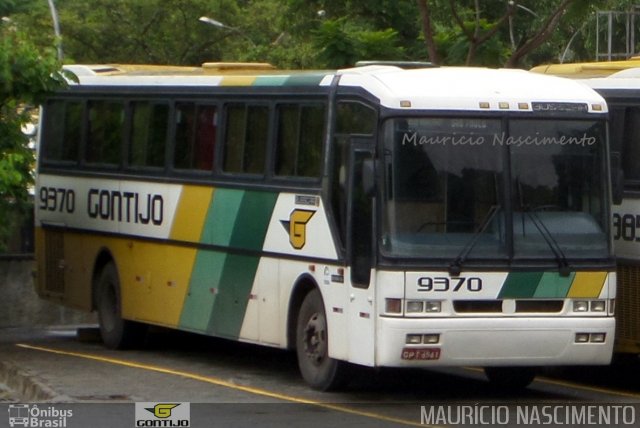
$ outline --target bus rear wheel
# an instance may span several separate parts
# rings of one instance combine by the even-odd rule
[[[328,331],[325,311],[320,292],[314,288],[305,298],[301,306],[296,325],[296,349],[299,368],[303,378],[313,389],[324,391],[339,389],[346,384],[346,377],[347,363],[330,358],[328,354]]]
[[[126,349],[138,346],[143,342],[146,334],[146,325],[123,319],[121,313],[121,299],[119,277],[114,263],[110,262],[104,266],[99,275],[97,281],[96,289],[97,295],[97,309],[101,336],[106,347],[113,349]]]
[[[537,370],[532,367],[485,367],[484,371],[491,384],[495,386],[497,389],[507,391],[516,391],[526,389],[533,381],[537,374]]]

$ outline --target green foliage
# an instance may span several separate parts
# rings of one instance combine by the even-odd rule
[[[28,147],[29,139],[22,131],[22,127],[31,121],[32,106],[36,105],[43,99],[44,95],[64,84],[64,78],[59,72],[60,66],[56,60],[55,52],[52,48],[40,51],[21,33],[13,26],[2,25],[0,29],[0,250],[4,248],[6,239],[12,224],[7,220],[15,217],[9,213],[26,209],[29,205],[29,188],[33,183],[32,171],[34,164],[34,150]]]
[[[439,27],[435,38],[443,65],[456,65],[465,64],[470,46],[469,40],[458,28],[444,27]],[[509,46],[505,42],[499,38],[495,37],[480,45],[474,59],[474,65],[485,66],[494,66],[505,62],[510,52]],[[484,31],[491,30],[492,24],[483,19],[480,22],[480,28]],[[469,31],[473,31],[470,22],[465,23]]]
[[[314,41],[319,54],[319,58],[325,67],[338,68],[351,66],[359,60],[364,59],[390,60],[392,59],[404,59],[404,50],[399,46],[398,33],[391,29],[375,31],[364,29],[343,17],[335,20],[325,20],[314,34]]]

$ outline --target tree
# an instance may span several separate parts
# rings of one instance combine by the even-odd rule
[[[502,65],[509,67],[517,67],[523,59],[549,39],[558,27],[562,18],[575,3],[585,3],[572,0],[550,1],[539,1],[535,3],[535,11],[524,5],[512,0],[496,0],[491,3],[478,0],[457,1],[447,0],[447,7],[457,30],[453,33],[450,26],[447,38],[438,37],[435,33],[437,27],[433,24],[434,16],[433,10],[436,4],[441,11],[444,6],[442,1],[428,0],[416,0],[420,12],[425,42],[431,57],[438,60],[442,45],[455,38],[460,34],[464,40],[466,55],[463,64],[470,65],[485,62],[477,58],[483,46],[491,46],[490,41],[494,42],[493,51],[504,50]],[[449,48],[456,43],[448,42]],[[454,56],[455,60],[460,61],[459,57]],[[579,9],[584,12],[584,6]],[[496,41],[500,44],[495,46]],[[437,46],[439,41],[441,46]]]
[[[53,48],[41,52],[21,33],[12,24],[0,24],[0,220],[0,250],[5,247],[7,237],[12,227],[11,220],[15,211],[23,211],[29,208],[29,188],[33,183],[32,171],[34,166],[34,150],[28,147],[28,138],[22,131],[22,127],[31,121],[31,115],[34,107],[42,100],[44,95],[56,89],[65,82]]]

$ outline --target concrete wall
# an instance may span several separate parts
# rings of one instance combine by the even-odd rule
[[[0,327],[16,327],[31,326],[77,324],[96,323],[95,314],[89,314],[60,306],[40,299],[35,292],[33,272],[35,268],[35,261],[28,259],[14,259],[10,260],[0,260]]]

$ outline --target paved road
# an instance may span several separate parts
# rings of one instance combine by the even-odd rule
[[[610,367],[588,367],[549,370],[526,390],[513,395],[490,387],[481,371],[468,368],[433,370],[357,370],[349,387],[342,392],[322,393],[310,390],[303,382],[298,374],[294,353],[176,332],[156,330],[142,349],[124,352],[106,350],[96,339],[95,330],[84,329],[80,341],[74,328],[51,328],[0,330],[0,404],[0,427],[10,426],[2,406],[15,413],[19,403],[39,403],[39,409],[54,407],[53,414],[67,408],[75,411],[66,426],[118,427],[133,426],[134,402],[173,403],[190,403],[191,427],[210,426],[241,427],[256,423],[260,426],[368,426],[441,426],[460,418],[469,425],[518,426],[517,417],[526,417],[532,424],[559,421],[545,418],[577,417],[578,422],[586,421],[590,411],[603,412],[618,418],[617,424],[610,422],[608,426],[626,426],[633,410],[633,424],[640,423],[640,372],[637,361],[626,361]]]

